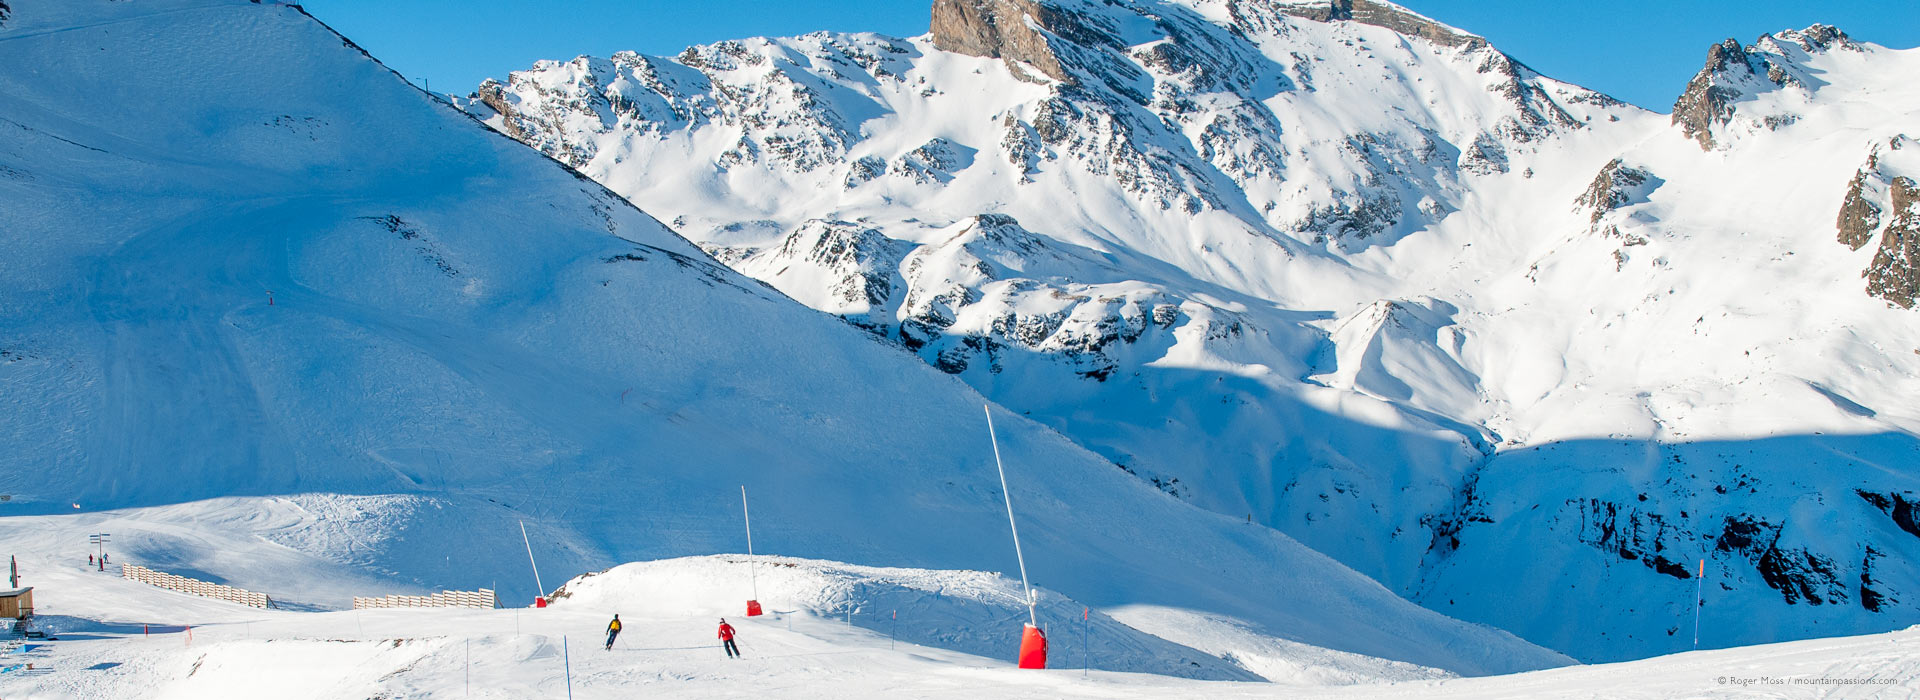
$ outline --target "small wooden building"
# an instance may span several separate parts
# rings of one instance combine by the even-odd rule
[[[33,608],[32,587],[27,587],[14,590],[0,591],[0,618],[22,619],[32,616]]]

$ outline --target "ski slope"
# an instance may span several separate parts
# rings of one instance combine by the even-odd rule
[[[296,7],[231,0],[21,0],[0,35],[0,199],[8,211],[0,248],[0,445],[0,540],[40,571],[73,563],[88,533],[111,532],[114,559],[268,593],[291,609],[340,609],[352,596],[497,586],[507,601],[531,601],[521,524],[552,581],[625,562],[739,551],[738,486],[752,487],[760,551],[867,566],[999,572],[1015,570],[978,393],[893,346],[728,269],[608,191],[415,88]],[[1505,633],[1432,613],[1274,530],[1195,508],[1157,491],[1045,427],[994,406],[1034,583],[1110,615],[1172,608],[1210,616],[1265,656],[1300,645],[1338,652],[1293,673],[1342,675],[1344,653],[1474,675],[1556,666],[1570,660]],[[56,582],[38,582],[48,611],[78,602]],[[107,609],[88,619],[129,619]]]
[[[452,610],[261,611],[188,597],[82,570],[77,563],[39,574],[64,594],[44,604],[61,639],[0,655],[0,668],[31,662],[35,669],[0,673],[0,697],[53,700],[134,697],[165,699],[399,697],[422,698],[616,697],[731,698],[746,695],[771,698],[1355,698],[1901,698],[1914,696],[1920,673],[1920,627],[1883,634],[1677,654],[1638,661],[1477,678],[1382,679],[1334,685],[1303,680],[1278,684],[1204,680],[1076,668],[1073,655],[1056,653],[1049,671],[1019,670],[1006,660],[889,639],[886,631],[809,611],[727,620],[738,629],[743,659],[727,660],[714,637],[718,620],[711,610],[669,612],[640,600],[574,600],[545,609]],[[631,564],[669,580],[692,581],[715,560]],[[611,651],[600,649],[606,623],[618,611],[626,627]],[[647,592],[701,598],[703,590],[665,585]]]

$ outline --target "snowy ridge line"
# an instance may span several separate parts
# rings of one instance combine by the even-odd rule
[[[409,595],[393,594],[377,597],[363,597],[357,596],[353,598],[353,609],[408,608],[473,608],[492,609],[498,607],[496,592],[490,589],[480,589],[476,591],[443,591],[429,595]]]
[[[197,596],[215,599],[263,609],[271,607],[271,600],[267,594],[204,581],[153,570],[142,566],[126,564],[122,566],[122,577],[157,587]]]
[[[343,44],[401,80],[407,87],[429,97],[433,101],[481,127],[483,132],[495,137],[518,143],[516,139],[489,126],[484,119],[469,112],[451,101],[413,83],[410,78],[385,63],[342,33],[310,13],[301,5],[295,2],[277,2],[270,0],[264,4],[293,9],[324,30],[340,39]],[[613,201],[623,203],[632,211],[658,224],[695,250],[700,248],[655,217],[596,179],[538,148],[530,149],[580,182],[590,186]],[[684,256],[672,251],[656,248],[685,264],[689,262]],[[717,269],[723,267],[709,256],[705,263]],[[760,283],[769,291],[777,291],[764,282]]]

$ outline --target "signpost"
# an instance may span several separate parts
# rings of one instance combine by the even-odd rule
[[[110,533],[98,533],[89,535],[89,542],[96,545],[99,555],[97,558],[99,570],[104,571],[105,560],[104,549],[104,545],[109,542]]]

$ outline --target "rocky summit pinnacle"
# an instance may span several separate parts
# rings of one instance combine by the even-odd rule
[[[933,45],[945,51],[1027,63],[1051,78],[1072,83],[1072,78],[1048,43],[1048,33],[1072,41],[1100,36],[1077,12],[1054,0],[935,0],[930,28]],[[1347,21],[1376,26],[1449,47],[1481,48],[1488,43],[1482,38],[1448,26],[1391,3],[1368,0],[1230,0],[1229,13],[1239,21],[1268,11],[1323,23]]]
[[[934,45],[940,49],[962,54],[1004,59],[1010,64],[1025,62],[1055,80],[1070,81],[1069,76],[1049,46],[1046,37],[1036,28],[1049,29],[1059,25],[1063,17],[1057,9],[1029,0],[936,0],[932,11],[931,32]]]
[[[1735,115],[1735,104],[1746,97],[1786,87],[1806,89],[1809,84],[1797,64],[1804,56],[1821,53],[1836,48],[1860,50],[1845,33],[1830,25],[1815,24],[1804,30],[1789,30],[1762,36],[1746,47],[1732,37],[1710,47],[1705,63],[1674,104],[1671,121],[1705,150],[1712,150],[1716,144],[1714,129],[1733,123]],[[1771,120],[1761,120],[1769,130],[1791,122],[1792,115],[1773,115]]]
[[[1386,28],[1405,35],[1425,39],[1444,46],[1476,48],[1487,44],[1483,38],[1452,28],[1394,4],[1369,0],[1317,0],[1305,2],[1275,3],[1282,12],[1294,16],[1321,22],[1350,21]],[[1230,4],[1237,9],[1246,0],[1236,0]]]

